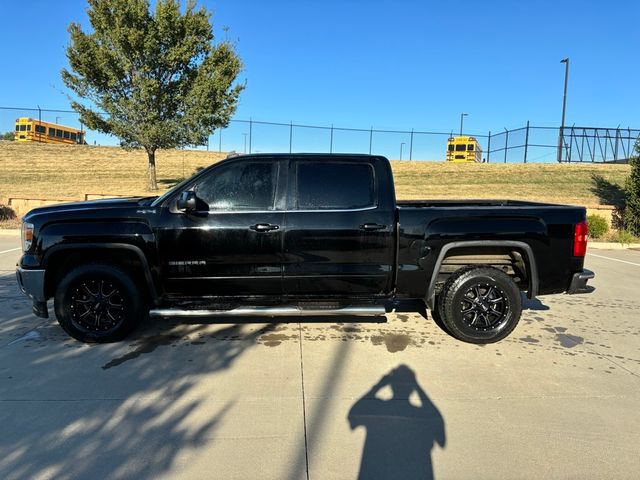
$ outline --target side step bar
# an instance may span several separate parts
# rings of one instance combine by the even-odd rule
[[[377,316],[384,315],[386,311],[383,305],[372,305],[370,306],[354,306],[341,308],[323,309],[308,309],[291,306],[269,307],[242,307],[229,310],[191,310],[167,308],[165,309],[153,309],[148,313],[153,317],[215,317],[238,316],[281,316],[285,317],[306,316]]]

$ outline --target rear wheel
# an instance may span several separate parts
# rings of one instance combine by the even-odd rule
[[[512,279],[502,271],[491,267],[469,267],[453,274],[446,283],[440,295],[438,307],[440,317],[449,332],[455,337],[466,342],[480,344],[497,342],[510,334],[516,326],[520,318],[522,310],[520,291]]]
[[[107,343],[121,340],[137,326],[146,314],[145,307],[142,295],[127,273],[114,266],[102,264],[90,264],[73,269],[64,276],[56,291],[54,303],[56,315],[62,328],[75,339],[85,342]]]

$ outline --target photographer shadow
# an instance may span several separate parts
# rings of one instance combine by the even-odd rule
[[[430,400],[416,380],[415,373],[405,365],[400,365],[385,376],[352,406],[347,417],[352,430],[360,426],[366,427],[366,437],[361,460],[358,480],[378,479],[434,479],[431,452],[436,443],[444,449],[446,440],[444,419],[437,408]],[[392,392],[392,398],[384,400],[377,397],[378,393],[388,385]],[[410,398],[415,391],[420,402],[420,406],[413,405]]]

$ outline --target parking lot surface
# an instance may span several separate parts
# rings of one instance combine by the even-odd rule
[[[29,302],[17,290],[13,269],[19,254],[19,237],[0,236],[0,478],[137,478],[301,479],[410,478],[637,478],[640,464],[640,251],[590,250],[585,265],[596,272],[594,294],[577,296],[554,295],[527,302],[519,327],[505,341],[485,346],[466,345],[446,335],[433,322],[413,313],[389,314],[384,321],[350,318],[322,322],[303,319],[288,323],[188,323],[176,320],[148,321],[125,343],[87,346],[68,337],[53,319],[44,320],[31,315]]]

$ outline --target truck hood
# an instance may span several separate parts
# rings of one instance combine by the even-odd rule
[[[120,212],[123,216],[127,216],[128,211],[134,212],[142,208],[146,208],[155,197],[128,197],[126,198],[113,198],[87,201],[64,203],[35,208],[28,212],[24,217],[24,221],[42,220],[61,216],[67,218],[76,216],[79,218],[84,218],[94,216],[103,216],[101,214],[121,216],[116,212]]]

